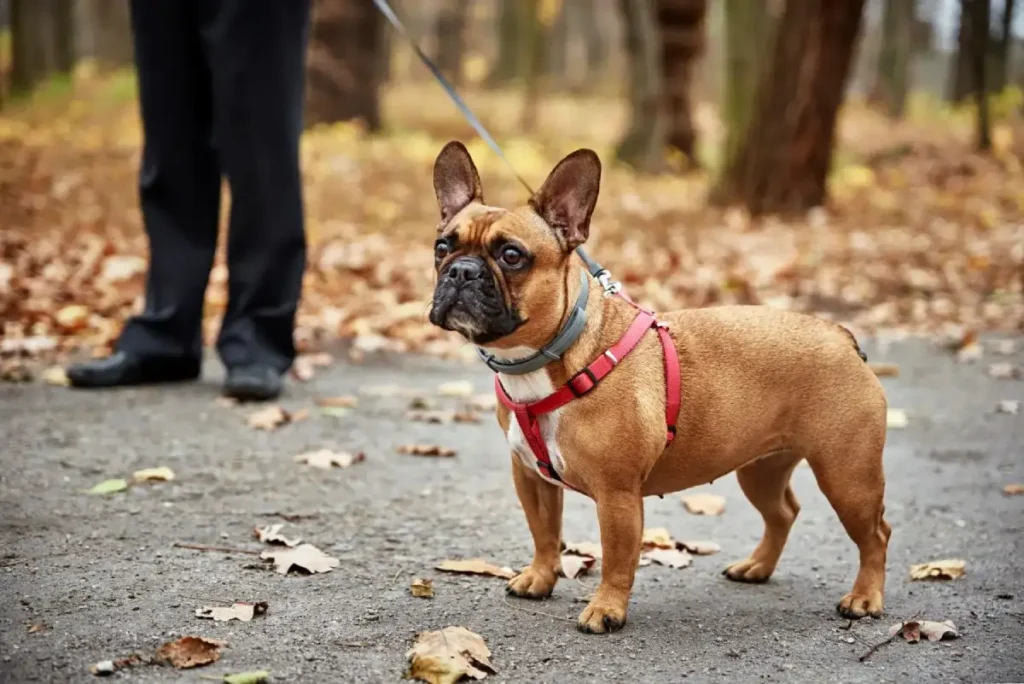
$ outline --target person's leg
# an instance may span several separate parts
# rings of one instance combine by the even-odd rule
[[[280,376],[290,367],[295,355],[293,334],[306,257],[299,161],[299,144],[302,122],[305,53],[310,21],[310,0],[215,0],[203,4],[203,38],[213,79],[215,143],[231,188],[231,212],[228,244],[229,302],[218,340],[218,352],[230,371],[226,391],[241,398],[270,398],[280,391]]]
[[[195,0],[132,0],[131,13],[144,145],[139,181],[142,216],[151,251],[144,311],[127,322],[112,357],[75,366],[68,371],[73,385],[90,387],[197,378],[202,354],[201,327],[203,300],[216,246],[221,184],[221,174],[211,139],[213,112],[210,74],[203,57],[198,10]]]

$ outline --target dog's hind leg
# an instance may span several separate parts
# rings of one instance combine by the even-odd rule
[[[835,452],[822,457],[809,459],[820,488],[836,512],[848,534],[858,547],[860,566],[852,590],[841,599],[837,606],[838,612],[845,618],[880,617],[884,606],[884,588],[887,546],[892,530],[884,518],[884,474],[882,464],[884,436],[865,439],[845,440],[832,446]]]
[[[781,452],[758,459],[736,470],[738,481],[747,498],[762,515],[765,527],[763,538],[748,558],[730,565],[722,572],[730,580],[745,582],[764,582],[771,576],[777,564],[800,506],[789,484],[793,470],[801,458],[789,452]]]

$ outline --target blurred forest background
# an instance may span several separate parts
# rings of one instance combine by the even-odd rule
[[[395,0],[395,9],[503,145],[519,172],[536,186],[559,157],[582,145],[596,149],[607,166],[590,249],[642,301],[659,309],[755,302],[828,316],[866,332],[966,333],[1024,327],[1024,3],[1009,0]],[[147,256],[135,195],[140,139],[127,2],[115,0],[0,0],[0,312],[4,322],[2,351],[9,360],[87,347],[103,353],[140,299]],[[472,357],[463,346],[424,320],[433,279],[430,248],[436,216],[429,169],[440,146],[452,137],[466,141],[483,174],[486,201],[510,207],[527,199],[523,188],[480,141],[412,51],[369,0],[316,0],[307,69],[307,124],[303,152],[310,257],[299,334],[305,347],[325,338],[350,340],[353,359],[383,348]],[[210,335],[226,302],[226,271],[219,259],[207,295]]]

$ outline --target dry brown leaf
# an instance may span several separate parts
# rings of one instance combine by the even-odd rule
[[[686,510],[692,514],[699,515],[718,516],[724,512],[726,503],[724,497],[715,494],[707,493],[696,493],[698,494],[684,495],[682,498]]]
[[[454,422],[455,418],[455,411],[451,410],[433,410],[425,409],[423,410],[411,410],[407,412],[406,419],[412,422],[421,422],[435,424],[448,424]]]
[[[433,582],[431,579],[415,578],[410,585],[410,592],[412,596],[420,598],[433,598],[435,594],[434,593]]]
[[[1021,369],[1011,363],[1005,362],[990,364],[988,368],[988,376],[997,379],[1020,379],[1022,375]]]
[[[283,524],[275,524],[266,526],[253,528],[253,536],[261,542],[269,544],[281,545],[289,547],[294,547],[301,543],[301,538],[287,538],[280,532],[283,528]]]
[[[711,541],[678,541],[677,545],[694,555],[712,555],[721,551],[721,547],[718,543]]]
[[[643,530],[641,549],[663,548],[668,549],[672,549],[676,548],[676,543],[666,528],[651,528]]]
[[[415,444],[399,445],[396,449],[398,453],[417,456],[438,457],[454,457],[457,452],[453,449],[437,445]]]
[[[1019,495],[1024,494],[1024,484],[1016,483],[1011,483],[1004,486],[1003,490],[1006,495]]]
[[[267,431],[272,431],[283,425],[293,421],[293,416],[283,408],[277,405],[271,405],[256,411],[249,416],[247,420],[248,425],[252,428]]]
[[[405,677],[435,684],[453,684],[464,678],[481,680],[490,674],[496,674],[496,670],[490,661],[491,654],[482,637],[463,627],[452,626],[438,631],[423,632],[417,635],[414,645],[406,654],[410,664]]]
[[[880,362],[876,363],[869,363],[869,366],[876,376],[881,377],[895,377],[899,376],[899,366],[894,363],[889,363]]]
[[[223,642],[192,636],[186,636],[164,644],[157,649],[155,656],[157,662],[168,664],[179,669],[184,669],[206,665],[218,661],[221,655],[220,649],[227,645]]]
[[[1003,413],[1013,415],[1020,415],[1021,400],[1002,400],[997,403],[996,411],[999,413]]]
[[[48,367],[41,375],[41,378],[44,383],[56,386],[70,386],[70,381],[63,367],[59,366]]]
[[[473,384],[469,381],[453,381],[443,383],[438,386],[438,395],[450,397],[469,397],[473,395]]]
[[[895,409],[891,408],[887,410],[887,428],[892,429],[901,429],[907,427],[909,423],[908,414],[902,409]]]
[[[560,559],[560,571],[563,576],[569,579],[574,579],[584,574],[594,566],[596,558],[592,556],[587,556],[568,553],[562,553]]]
[[[960,636],[953,622],[948,619],[942,622],[932,621],[910,621],[900,623],[890,626],[890,637],[900,636],[909,643],[918,643],[922,636],[931,642],[956,638]]]
[[[565,543],[562,552],[575,555],[592,557],[598,559],[602,559],[602,548],[599,543],[585,542],[577,543]]]
[[[461,574],[468,574],[498,577],[506,579],[511,579],[517,575],[510,567],[500,567],[490,563],[482,558],[474,558],[471,559],[445,560],[435,568],[440,571]]]
[[[83,329],[87,324],[90,312],[88,308],[82,305],[70,305],[59,309],[54,315],[55,322],[66,332],[75,332]]]
[[[323,397],[316,399],[316,405],[320,407],[339,408],[355,408],[359,402],[355,396],[338,396],[336,397]]]
[[[652,548],[641,553],[643,557],[655,563],[665,566],[679,569],[687,567],[692,563],[692,556],[686,551],[673,548],[668,549],[664,548]]]
[[[912,565],[910,569],[910,578],[913,580],[950,580],[962,577],[965,573],[966,561],[959,559],[947,559]]]
[[[265,602],[248,603],[244,602],[236,602],[229,606],[204,606],[196,609],[195,613],[197,617],[217,621],[224,621],[237,620],[245,622],[251,621],[254,617],[265,614],[269,605]]]
[[[310,466],[323,469],[330,469],[333,467],[346,468],[356,463],[365,461],[365,455],[362,451],[355,454],[347,452],[337,452],[327,449],[321,449],[315,451],[305,452],[294,456],[293,460],[298,463],[304,463]]]
[[[43,632],[46,628],[45,624],[39,623],[34,623],[27,626],[27,633],[36,633]]]
[[[160,466],[158,467],[141,469],[134,472],[132,476],[133,481],[137,483],[159,481],[171,481],[175,479],[175,475],[172,469],[166,466]]]
[[[277,573],[286,574],[293,568],[312,574],[329,572],[340,565],[340,561],[336,558],[330,556],[311,544],[305,543],[293,548],[287,548],[279,550],[267,550],[260,555],[263,560],[273,560]]]

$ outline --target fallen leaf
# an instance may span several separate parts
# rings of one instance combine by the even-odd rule
[[[1022,377],[1021,370],[1013,364],[1006,362],[991,364],[988,368],[988,375],[993,378],[1000,379],[1019,379]]]
[[[560,558],[560,570],[562,575],[569,579],[574,579],[590,570],[596,562],[596,558],[592,556],[586,556],[568,553],[563,553]]]
[[[98,676],[105,676],[113,674],[116,670],[114,662],[110,660],[103,660],[105,661],[100,661],[90,666],[89,670],[91,674]]]
[[[456,411],[453,416],[454,423],[461,423],[465,424],[472,423],[480,423],[480,416],[471,410],[465,410],[463,411]]]
[[[488,562],[484,559],[480,558],[473,559],[445,560],[435,568],[440,571],[461,574],[468,574],[498,577],[506,579],[511,579],[517,575],[510,567],[499,567]]]
[[[676,544],[694,555],[712,555],[721,551],[721,547],[718,543],[711,541],[681,541]]]
[[[1012,415],[1016,415],[1020,414],[1021,400],[1002,400],[997,403],[996,411],[999,413],[1004,413]]]
[[[260,684],[266,681],[270,676],[270,672],[265,670],[253,671],[225,675],[222,681],[226,684]]]
[[[178,669],[183,669],[206,665],[219,660],[221,654],[220,649],[225,646],[224,642],[216,641],[194,636],[187,636],[164,644],[157,649],[155,656],[157,662],[169,664]]]
[[[1024,484],[1016,483],[1012,483],[1004,486],[1003,490],[1006,495],[1017,495],[1024,494]]]
[[[686,510],[692,514],[699,515],[718,516],[724,512],[726,502],[724,497],[715,494],[707,493],[696,493],[698,494],[684,495],[682,498]]]
[[[463,627],[447,627],[439,631],[424,632],[417,635],[413,646],[408,652],[409,667],[405,675],[406,679],[415,679],[434,684],[452,684],[466,677],[480,681],[490,674],[496,674],[496,670],[489,660],[491,654],[482,637]]]
[[[311,544],[306,543],[294,548],[289,548],[278,550],[266,550],[261,555],[262,560],[274,560],[275,570],[281,574],[287,574],[293,567],[312,574],[329,572],[340,565],[340,561],[336,558],[330,556]]]
[[[953,348],[955,358],[958,363],[971,363],[983,357],[984,350],[977,336],[977,331],[973,330],[969,330],[959,341]]]
[[[55,322],[66,332],[75,332],[81,330],[86,326],[89,315],[89,309],[82,305],[70,305],[59,309],[54,315]]]
[[[473,395],[473,384],[469,381],[453,381],[443,383],[438,386],[438,395],[450,397],[469,397]]]
[[[913,580],[948,580],[960,578],[965,574],[966,561],[959,559],[948,559],[913,565],[910,567],[910,578]]]
[[[85,493],[96,495],[105,495],[120,492],[128,489],[129,484],[127,480],[123,478],[115,478],[106,480],[95,485]]]
[[[256,411],[249,416],[247,422],[250,427],[261,430],[271,431],[282,425],[286,424],[292,421],[292,416],[280,406],[272,405]]]
[[[396,449],[398,453],[420,456],[441,457],[453,457],[457,454],[454,449],[435,445],[413,444],[399,445]]]
[[[672,568],[684,568],[689,566],[692,562],[692,557],[687,551],[675,549],[657,548],[653,548],[642,553],[643,557],[655,563]]]
[[[584,542],[578,543],[567,543],[563,545],[563,553],[566,553],[583,556],[589,556],[598,559],[602,559],[602,546],[598,543]]]
[[[224,621],[237,620],[245,622],[251,621],[256,616],[262,615],[268,610],[268,604],[264,602],[249,603],[243,602],[235,602],[230,607],[218,606],[204,606],[196,609],[195,613],[197,617],[217,621]]]
[[[907,427],[909,423],[908,417],[906,411],[899,409],[887,409],[887,428],[892,429],[899,429]]]
[[[262,527],[256,527],[253,531],[253,536],[261,542],[271,544],[281,545],[289,547],[294,547],[301,543],[301,538],[286,538],[281,532],[284,524],[275,524]]]
[[[37,633],[41,632],[45,630],[45,625],[41,623],[35,623],[29,625],[27,629],[27,633]]]
[[[876,376],[881,377],[895,377],[899,376],[899,366],[894,363],[869,363],[869,366]]]
[[[168,466],[161,466],[159,467],[141,469],[133,473],[132,478],[135,482],[160,481],[170,481],[175,479],[175,474]]]
[[[641,548],[645,550],[655,548],[676,548],[676,543],[666,528],[651,528],[643,530]]]
[[[407,420],[414,422],[420,422],[436,424],[445,424],[452,423],[455,418],[455,411],[449,410],[409,410],[406,415]]]
[[[333,467],[346,468],[354,464],[365,460],[365,454],[361,452],[354,454],[347,452],[337,452],[326,449],[307,452],[297,455],[292,459],[298,463],[304,463],[310,466],[323,469],[330,469]]]
[[[59,366],[48,367],[41,375],[41,378],[44,383],[56,386],[70,386],[70,381],[63,367]]]
[[[900,636],[909,643],[918,643],[922,636],[931,642],[956,638],[960,636],[953,622],[948,619],[942,622],[932,621],[911,621],[899,623],[891,626],[889,632],[891,637]]]
[[[497,399],[496,395],[492,393],[480,394],[474,395],[468,400],[467,405],[470,410],[485,411],[493,411],[497,405]]]
[[[339,396],[335,397],[322,397],[315,400],[316,405],[322,408],[353,408],[357,406],[358,401],[356,397],[352,396]]]
[[[433,583],[431,579],[415,578],[410,585],[410,592],[412,596],[420,598],[433,598],[434,594]]]

